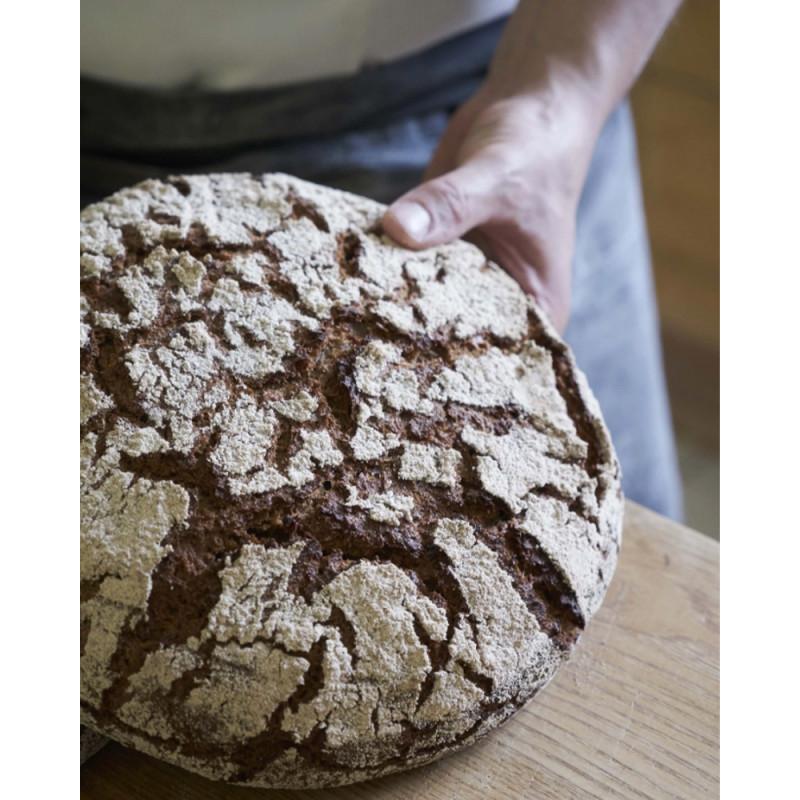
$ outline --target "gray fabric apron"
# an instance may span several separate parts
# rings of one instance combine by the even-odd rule
[[[480,84],[504,23],[500,20],[410,57],[362,70],[357,75],[271,89],[216,93],[186,87],[169,92],[122,87],[84,78],[81,91],[81,204],[143,179],[179,172],[281,171],[390,202],[418,182],[453,109],[466,100]],[[622,463],[626,496],[675,519],[681,516],[680,487],[662,366],[645,220],[642,206],[633,124],[627,104],[612,113],[599,139],[578,212],[573,311],[566,337],[599,400]]]

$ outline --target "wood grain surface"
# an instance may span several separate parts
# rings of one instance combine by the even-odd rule
[[[548,686],[506,724],[473,747],[423,768],[363,784],[314,792],[247,789],[215,783],[111,743],[81,769],[81,796],[87,800],[259,800],[300,799],[451,800],[602,798],[710,798],[718,795],[719,757],[719,604],[719,548],[717,542],[628,503],[621,561],[606,600],[571,659]]]

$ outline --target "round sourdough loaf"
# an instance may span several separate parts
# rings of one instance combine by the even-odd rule
[[[618,464],[596,404],[565,345],[511,278],[464,241],[413,253],[380,235],[381,204],[281,175],[215,175],[146,181],[85,209],[81,217],[82,723],[123,743],[213,778],[261,786],[314,787],[348,783],[419,765],[469,744],[510,716],[552,677],[601,601],[617,561],[622,511]]]

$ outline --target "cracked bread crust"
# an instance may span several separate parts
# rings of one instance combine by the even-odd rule
[[[568,349],[512,279],[464,241],[411,253],[380,235],[381,204],[282,175],[211,175],[147,181],[85,209],[81,218],[81,699],[83,723],[130,746],[213,778],[250,785],[308,788],[348,783],[423,764],[472,742],[510,716],[554,675],[600,603],[612,576],[620,544],[622,507],[618,465],[598,408]]]

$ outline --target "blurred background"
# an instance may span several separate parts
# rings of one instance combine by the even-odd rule
[[[719,535],[719,3],[714,0],[686,0],[631,95],[639,139],[639,153],[660,312],[666,370],[684,484],[686,524],[718,539]]]

